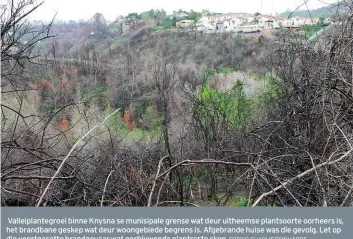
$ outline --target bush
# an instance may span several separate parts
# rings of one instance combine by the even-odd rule
[[[110,44],[109,49],[113,51],[124,45],[129,40],[126,38],[122,37],[118,37],[114,39]]]
[[[209,147],[216,142],[219,137],[226,137],[230,136],[239,130],[242,130],[246,120],[250,112],[251,102],[248,98],[243,90],[243,82],[237,81],[234,87],[229,91],[223,92],[213,89],[208,85],[204,86],[197,98],[196,104],[194,106],[193,116],[199,132],[204,136],[206,147]]]
[[[220,73],[227,74],[231,73],[235,71],[233,68],[223,67],[217,70],[219,74]]]

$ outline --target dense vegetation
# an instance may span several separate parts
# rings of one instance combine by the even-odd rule
[[[28,0],[1,14],[1,79],[1,138],[1,183],[2,205],[57,206],[160,206],[170,205],[275,206],[348,206],[353,204],[353,112],[352,67],[353,1],[340,2],[346,11],[341,22],[313,42],[306,41],[301,32],[281,30],[274,36],[230,34],[202,34],[174,29],[176,19],[167,17],[162,10],[153,10],[140,14],[132,13],[107,25],[103,15],[97,13],[90,22],[58,22],[43,26],[33,25],[25,21],[28,9],[40,7]],[[195,21],[201,13],[188,12],[185,17]],[[306,29],[307,35],[311,35],[313,29]]]

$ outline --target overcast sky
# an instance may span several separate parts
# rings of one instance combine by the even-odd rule
[[[123,1],[119,0],[44,0],[44,4],[32,15],[31,19],[36,20],[50,20],[56,12],[57,14],[56,20],[72,20],[89,19],[97,12],[103,13],[106,19],[111,21],[120,15],[126,15],[132,12],[140,13],[152,9],[162,9],[166,10],[168,14],[178,9],[200,11],[203,9],[207,9],[211,11],[227,13],[228,12],[242,12],[253,13],[257,12],[274,14],[286,11],[287,9],[293,10],[304,2],[304,0],[127,0]],[[335,2],[337,0],[309,0],[307,4],[310,10]],[[305,4],[301,9],[306,9]],[[1,3],[7,0],[0,0]],[[41,2],[41,0],[36,1]]]

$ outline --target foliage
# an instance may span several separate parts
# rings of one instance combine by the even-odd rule
[[[84,100],[99,95],[101,93],[103,93],[107,91],[108,89],[105,87],[98,87],[88,92],[83,94],[83,98]]]
[[[127,38],[122,37],[118,37],[116,38],[110,43],[109,48],[110,50],[114,50],[118,48],[119,47],[123,46],[128,40]]]
[[[283,91],[284,87],[281,82],[278,78],[274,76],[269,74],[270,75],[266,75],[263,78],[265,82],[265,87],[259,93],[258,97],[257,97],[259,102],[265,106],[273,105],[274,104],[278,104],[280,101],[284,96],[285,92]]]
[[[242,197],[242,199],[241,197],[237,203],[238,206],[241,207],[246,207],[248,203],[248,200],[247,199]]]
[[[218,73],[228,74],[236,71],[232,68],[227,67],[223,67],[217,70]]]
[[[172,27],[173,22],[168,18],[166,18],[159,24],[164,28],[168,28]]]
[[[166,18],[166,11],[162,9],[155,9],[157,10],[151,9],[150,11],[144,12],[140,14],[138,18],[134,17],[137,19],[152,20],[159,22]]]
[[[212,74],[205,73],[205,76],[208,76],[208,85],[204,85],[197,97],[197,102],[194,106],[194,118],[199,130],[205,138],[205,144],[213,144],[212,141],[216,141],[220,138],[235,133],[247,131],[252,127],[250,123],[258,122],[260,117],[267,111],[272,112],[280,106],[285,94],[281,80],[270,74],[263,76],[257,76],[258,80],[263,80],[266,86],[260,90],[256,96],[251,98],[244,93],[242,81],[237,80],[234,86],[231,90],[223,92],[212,87]],[[217,72],[230,73],[234,71],[232,68],[221,68]]]
[[[155,132],[153,133],[159,132],[162,126],[162,121],[161,117],[159,117],[154,106],[148,106],[145,111],[145,112],[142,116],[143,122],[148,131]]]
[[[177,20],[178,19],[174,16],[172,20],[172,26],[175,27],[176,27]]]
[[[237,207],[246,207],[248,204],[248,199],[246,197],[242,196],[235,196],[230,198],[230,203],[229,201],[230,206]]]
[[[154,9],[149,10],[151,11],[147,11],[140,14],[141,18],[141,19],[146,20],[155,20],[156,17]]]
[[[43,103],[43,107],[46,114],[49,115],[55,114],[58,110],[59,109],[57,109],[53,106],[52,106],[47,102],[49,101],[44,101]]]
[[[267,75],[255,77],[257,81],[262,81],[264,84],[264,86],[251,101],[251,105],[252,119],[253,123],[257,124],[268,116],[274,114],[282,106],[285,101],[286,94],[285,87],[280,79],[275,76],[270,74],[265,74]]]
[[[187,18],[188,20],[192,20],[196,23],[202,16],[202,14],[194,11],[192,9],[188,14]]]
[[[194,115],[196,118],[200,127],[208,133],[213,130],[229,130],[233,132],[245,123],[246,118],[249,113],[250,102],[243,90],[243,83],[238,80],[235,85],[230,91],[224,92],[219,91],[211,88],[207,85],[203,87],[200,93],[197,97],[198,103],[195,107]]]
[[[155,14],[154,9],[151,9],[148,13],[149,17],[154,19],[155,18]]]
[[[155,30],[158,31],[164,30],[164,27],[162,26],[157,26],[156,25]]]
[[[72,136],[71,142],[73,146],[76,142],[77,142],[78,138],[74,136]]]
[[[322,24],[324,23],[319,22],[318,24],[311,26],[308,25],[304,26],[304,32],[307,37],[310,37],[314,35],[320,30],[323,28]]]
[[[217,198],[222,199],[220,203],[223,204],[225,203],[227,207],[247,207],[248,203],[248,199],[246,196],[242,195],[238,195],[228,196],[228,195],[224,193],[221,193],[217,195]]]
[[[136,20],[137,19],[141,19],[141,16],[137,13],[129,13],[126,17],[126,19]]]
[[[242,43],[242,39],[241,34],[237,34],[235,38],[234,39],[235,44],[238,46],[240,46]]]
[[[155,138],[159,136],[161,131],[162,123],[161,117],[159,117],[155,110],[154,106],[148,106],[145,111],[145,112],[141,117],[143,121],[143,127],[136,127],[138,126],[130,127],[129,122],[127,111],[129,110],[125,110],[123,119],[118,112],[115,116],[110,117],[109,122],[110,127],[121,136],[126,136],[125,142],[126,141],[136,140],[144,138],[147,139],[151,139]],[[108,116],[112,110],[109,108],[104,108],[104,117]]]

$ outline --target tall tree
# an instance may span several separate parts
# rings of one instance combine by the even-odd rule
[[[168,158],[170,167],[177,163],[172,151],[172,147],[170,143],[170,135],[171,111],[171,102],[172,102],[175,89],[176,81],[176,70],[168,61],[168,56],[171,54],[168,46],[170,42],[166,41],[161,43],[154,57],[154,60],[152,68],[152,73],[159,97],[159,101],[163,120],[162,121],[163,134],[164,142],[165,153]],[[179,169],[175,169],[178,185],[178,189],[180,204],[182,207],[184,204],[184,195],[182,178],[181,173]],[[172,182],[174,174],[170,173],[170,181]]]
[[[106,33],[107,27],[106,19],[102,13],[96,13],[93,17],[93,28],[96,32],[101,33]]]

